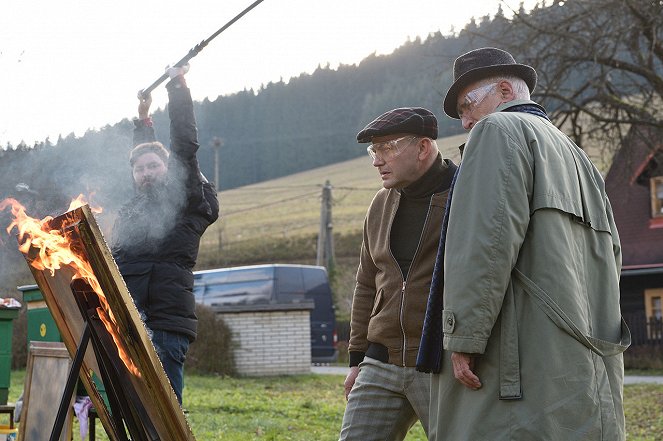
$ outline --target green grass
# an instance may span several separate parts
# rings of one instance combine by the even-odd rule
[[[192,375],[187,374],[185,378],[184,405],[191,428],[197,439],[202,441],[223,440],[233,441],[264,440],[296,440],[300,441],[321,440],[337,440],[345,404],[343,393],[343,377],[336,375],[308,375],[259,378],[238,378]],[[14,403],[21,391],[26,371],[12,371],[9,401]],[[418,422],[407,437],[407,441],[422,441],[426,439],[423,429]],[[101,423],[97,421],[97,439],[107,441]],[[74,427],[75,439],[80,438],[77,423]]]
[[[192,375],[185,376],[184,404],[188,412],[187,417],[197,439],[203,441],[223,440],[234,441],[264,440],[331,441],[337,439],[345,404],[342,394],[343,377],[336,375],[308,375],[288,377],[253,378],[236,378]],[[624,386],[627,441],[653,441],[663,439],[663,385],[640,384]],[[9,401],[14,403],[22,389],[25,371],[12,371]],[[422,441],[426,439],[422,427],[417,423],[407,436],[406,441]],[[107,440],[99,422],[97,422],[97,440]],[[75,424],[75,439],[80,438],[77,434],[78,428]]]
[[[625,410],[627,434],[627,440],[642,441],[655,441],[663,439],[663,385],[639,384],[625,386]]]

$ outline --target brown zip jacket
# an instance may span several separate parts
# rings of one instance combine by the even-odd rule
[[[356,365],[363,357],[372,342],[388,348],[388,363],[400,366],[415,366],[434,265],[437,252],[448,190],[433,195],[418,246],[408,273],[407,280],[403,280],[402,272],[390,249],[390,233],[401,195],[399,190],[382,188],[375,196],[368,210],[364,223],[362,244],[351,313],[351,329],[349,345],[350,365]]]

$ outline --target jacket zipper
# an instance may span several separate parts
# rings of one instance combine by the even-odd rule
[[[389,244],[387,247],[394,263],[397,268],[398,268],[402,278],[403,282],[401,291],[401,295],[399,311],[399,324],[401,331],[403,343],[402,346],[402,365],[405,366],[405,351],[404,351],[406,343],[404,325],[403,321],[404,319],[404,293],[406,285],[406,279],[391,250],[391,246]],[[397,192],[398,196],[395,208],[392,210],[390,218],[388,228],[387,235],[388,241],[391,236],[391,230],[396,213],[400,204],[400,192]]]
[[[403,336],[402,355],[402,366],[405,367],[406,365],[406,335],[404,327],[404,302],[405,298],[406,280],[404,280],[402,286],[401,294],[400,313],[400,323],[401,331]]]
[[[406,367],[406,348],[407,344],[406,333],[404,326],[404,313],[405,291],[407,283],[407,278],[403,275],[401,270],[403,281],[401,292],[400,311],[400,325],[402,336],[402,366]],[[438,193],[434,193],[431,197],[426,217],[419,240],[418,244],[413,257],[408,273],[408,278],[411,273],[412,269],[415,265],[416,259],[418,255],[430,216],[433,199]],[[393,217],[392,217],[389,228],[389,236],[391,232],[391,224],[393,224]],[[398,267],[398,265],[392,253],[392,258],[396,264]],[[394,215],[395,217],[395,210]]]

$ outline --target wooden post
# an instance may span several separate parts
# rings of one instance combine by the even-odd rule
[[[317,248],[316,264],[320,266],[324,266],[329,270],[333,264],[334,258],[332,211],[332,187],[328,179],[323,187],[321,207],[320,224],[320,228],[318,237]]]
[[[215,175],[214,180],[217,192],[220,192],[220,183],[219,170],[220,164],[219,160],[220,150],[224,143],[223,139],[219,137],[214,136],[212,140],[212,144],[214,148],[214,171]],[[217,223],[217,237],[218,251],[221,252],[223,247],[223,243],[222,238],[223,229],[221,223]]]

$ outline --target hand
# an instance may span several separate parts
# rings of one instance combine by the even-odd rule
[[[344,389],[346,401],[348,400],[348,396],[353,387],[357,377],[359,373],[359,366],[351,366],[349,372],[346,377],[344,384]]]
[[[143,96],[139,91],[138,98],[139,98],[138,115],[140,120],[143,120],[149,117],[149,109],[152,102],[152,98],[150,94]]]
[[[188,63],[183,66],[179,67],[173,66],[167,66],[166,71],[166,72],[171,80],[179,76],[183,76],[185,74],[189,71],[190,66]]]
[[[475,359],[471,354],[455,352],[452,352],[451,357],[455,378],[463,385],[473,390],[479,389],[482,385],[478,377],[474,374],[473,370],[475,366]]]

